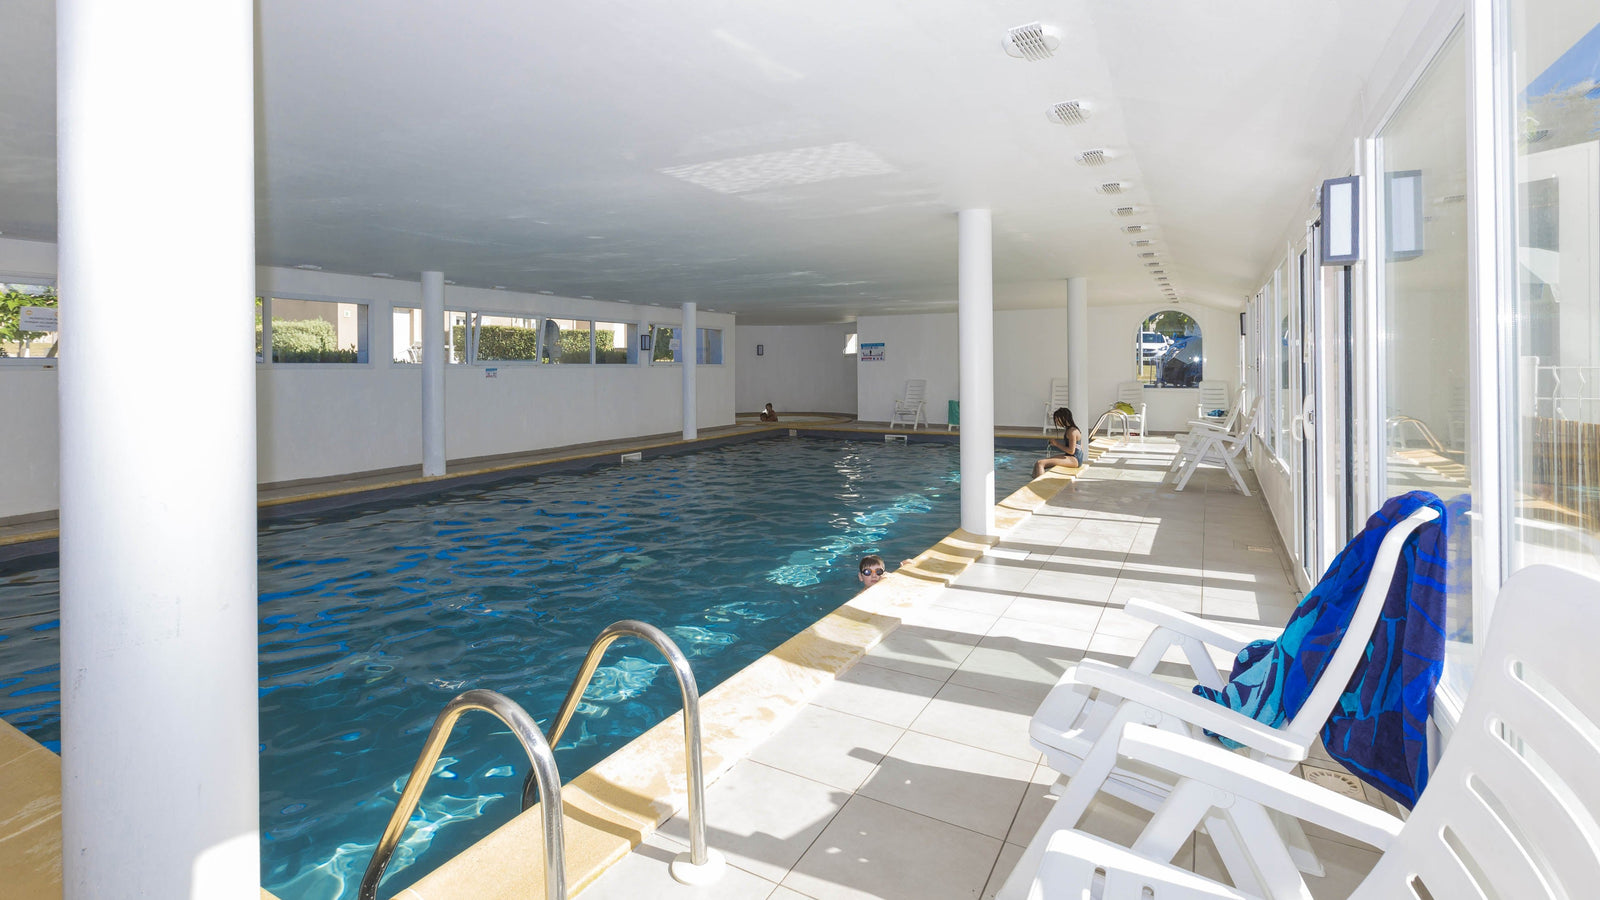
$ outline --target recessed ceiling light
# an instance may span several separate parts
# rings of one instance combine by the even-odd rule
[[[1077,100],[1069,100],[1052,105],[1046,114],[1050,121],[1060,124],[1069,125],[1081,124],[1087,119],[1091,111],[1091,106],[1087,101]]]
[[[660,303],[656,302],[651,302],[649,305],[656,307],[660,307],[661,305]]]
[[[605,238],[600,235],[586,235],[587,239],[594,240],[600,240]]]
[[[313,264],[297,264],[293,267],[301,270],[318,271],[322,270],[321,266]]]
[[[371,277],[390,279],[395,278],[391,273],[383,272],[374,272],[370,273]]]
[[[1011,28],[1001,43],[1008,56],[1031,61],[1038,61],[1050,58],[1060,46],[1060,34],[1054,27],[1037,22]]]
[[[593,300],[594,298],[590,295],[580,295],[580,299],[588,299]]]

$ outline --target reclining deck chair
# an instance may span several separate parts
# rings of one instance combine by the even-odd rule
[[[1427,787],[1406,822],[1272,768],[1172,733],[1130,724],[1121,735],[1119,750],[1125,759],[1165,769],[1177,778],[1172,798],[1129,850],[1070,829],[1052,834],[1028,897],[1102,897],[1106,900],[1243,900],[1311,897],[1297,873],[1261,873],[1267,892],[1230,888],[1168,864],[1196,819],[1208,812],[1220,812],[1253,850],[1248,834],[1261,828],[1269,809],[1348,835],[1384,851],[1381,859],[1351,895],[1351,900],[1429,896],[1438,900],[1491,897],[1542,900],[1593,896],[1600,878],[1600,694],[1600,656],[1592,651],[1593,636],[1600,632],[1600,583],[1568,570],[1536,565],[1512,574],[1499,593],[1493,622],[1460,721]],[[1102,891],[1090,894],[1097,872],[1103,875]]]
[[[1046,401],[1041,432],[1047,434],[1055,426],[1053,416],[1055,410],[1062,407],[1070,407],[1070,400],[1068,394],[1068,378],[1051,378],[1050,383],[1049,399]]]
[[[1165,772],[1118,759],[1117,746],[1124,724],[1149,724],[1215,746],[1205,730],[1245,745],[1251,758],[1286,772],[1304,758],[1366,653],[1399,563],[1403,544],[1419,526],[1439,517],[1433,507],[1422,507],[1391,527],[1380,543],[1348,629],[1299,712],[1277,729],[1154,677],[1153,670],[1170,647],[1180,647],[1199,683],[1220,688],[1225,680],[1205,648],[1209,645],[1235,655],[1250,641],[1196,617],[1135,598],[1124,609],[1157,626],[1126,669],[1087,658],[1065,672],[1030,721],[1030,742],[1044,754],[1047,765],[1071,778],[998,898],[1020,898],[1028,876],[1038,865],[1051,833],[1075,827],[1099,790],[1151,811],[1163,806],[1172,790],[1172,778]],[[1322,870],[1296,821],[1280,821],[1281,833],[1262,854],[1316,875]],[[1250,858],[1229,829],[1214,815],[1204,822],[1235,884],[1252,890]]]
[[[1249,496],[1250,492],[1235,462],[1248,443],[1260,415],[1261,402],[1258,397],[1246,414],[1237,412],[1231,419],[1231,428],[1220,427],[1196,420],[1191,421],[1191,430],[1180,445],[1180,450],[1169,467],[1167,477],[1176,477],[1175,490],[1182,491],[1194,473],[1202,463],[1210,461],[1222,464],[1242,494]]]
[[[926,424],[925,402],[926,384],[925,379],[909,379],[905,385],[903,396],[893,401],[893,410],[889,425],[891,429],[897,424],[909,424],[914,431],[921,424]]]
[[[1198,385],[1196,420],[1221,423],[1225,416],[1237,405],[1229,402],[1229,390],[1226,382],[1216,381],[1201,381]],[[1217,415],[1212,414],[1217,411],[1222,411]]]
[[[1126,426],[1136,425],[1141,442],[1146,437],[1146,402],[1144,398],[1144,383],[1137,381],[1127,381],[1119,383],[1117,391],[1117,401],[1126,403],[1134,409],[1133,413],[1127,414]],[[1130,436],[1125,430],[1124,439]]]
[[[1244,395],[1242,391],[1222,418],[1204,417],[1188,420],[1189,430],[1176,438],[1179,448],[1167,470],[1168,478],[1173,475],[1189,462],[1191,456],[1199,446],[1201,438],[1209,434],[1222,433],[1231,433],[1238,429],[1240,415],[1255,414],[1255,403],[1247,414],[1244,408]]]

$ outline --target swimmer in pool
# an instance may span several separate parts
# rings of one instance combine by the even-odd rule
[[[874,555],[868,555],[861,559],[858,568],[858,577],[864,587],[870,587],[880,581],[888,572],[885,564],[881,557]],[[901,566],[909,565],[913,560],[907,559],[902,561]]]

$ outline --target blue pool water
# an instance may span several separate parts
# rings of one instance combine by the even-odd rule
[[[269,521],[259,539],[262,884],[286,900],[354,897],[358,881],[435,716],[452,696],[471,687],[508,693],[547,728],[595,634],[615,619],[637,618],[664,628],[688,655],[703,693],[855,594],[857,558],[873,552],[894,563],[931,545],[959,524],[958,451],[954,444],[889,444],[778,438],[572,474],[550,475],[442,492],[421,500]],[[514,816],[527,763],[518,745],[496,719],[469,714],[449,742],[385,884],[388,896]],[[38,569],[0,577],[0,716],[58,750],[57,570]],[[625,638],[613,645],[556,753],[563,778],[572,778],[679,708],[676,682],[652,647]],[[996,460],[997,497],[1026,483],[1034,451],[1000,451]]]

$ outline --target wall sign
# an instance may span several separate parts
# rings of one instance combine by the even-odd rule
[[[58,309],[53,307],[23,306],[20,312],[19,326],[21,331],[44,332],[53,332],[58,331]]]
[[[756,344],[756,354],[758,357],[764,355],[764,345],[760,344]]]
[[[885,358],[885,342],[875,342],[873,343],[862,343],[858,345],[859,358],[862,363],[874,361],[882,362]]]
[[[497,379],[498,375],[498,371],[496,367],[487,367],[484,371],[485,379]]]

